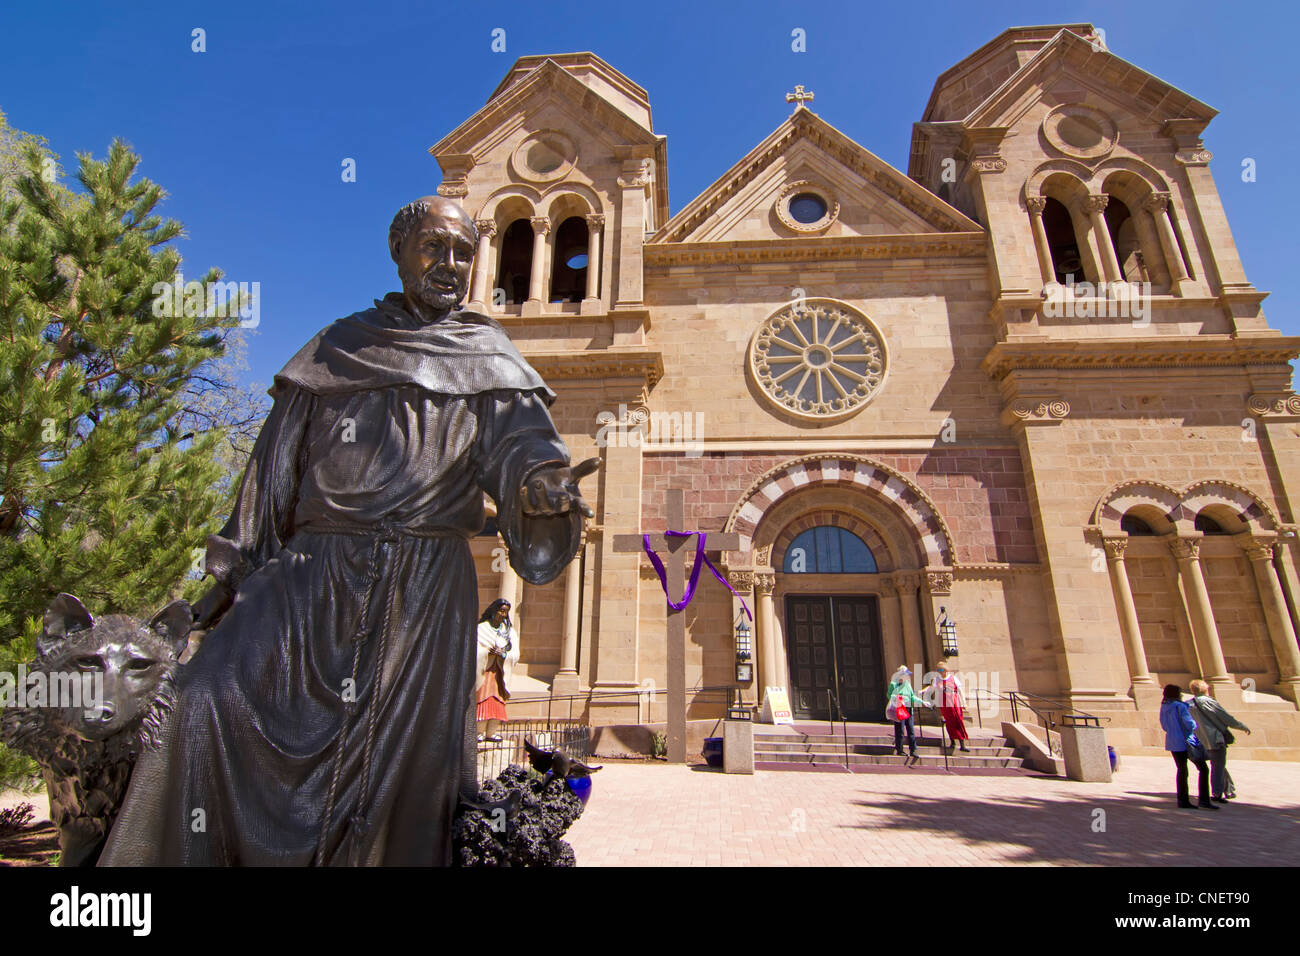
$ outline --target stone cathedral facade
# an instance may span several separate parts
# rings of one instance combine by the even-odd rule
[[[501,594],[514,600],[522,647],[520,709],[534,694],[567,696],[563,709],[598,724],[662,721],[664,704],[637,690],[666,687],[665,600],[649,560],[614,548],[615,534],[666,529],[665,489],[685,490],[687,530],[737,532],[741,550],[709,553],[753,611],[753,678],[742,694],[757,704],[765,687],[787,687],[796,717],[825,717],[829,687],[850,719],[881,720],[888,674],[905,662],[921,675],[945,655],[937,625],[944,614],[956,624],[955,668],[995,694],[1019,691],[1106,718],[1109,740],[1128,752],[1161,746],[1157,715],[1161,684],[1200,678],[1257,733],[1237,745],[1242,756],[1300,760],[1300,577],[1300,398],[1290,388],[1300,340],[1271,329],[1237,252],[1201,137],[1215,110],[1110,52],[1089,24],[1009,29],[942,73],[913,132],[906,174],[843,134],[797,89],[790,116],[702,193],[670,216],[668,139],[654,130],[648,92],[592,53],[522,57],[483,106],[430,149],[444,173],[438,192],[462,202],[481,230],[470,304],[495,315],[559,396],[552,412],[576,459],[599,455],[603,469],[583,484],[598,513],[570,570],[546,588],[522,585],[504,563],[491,527],[475,542],[483,604]],[[686,613],[690,718],[717,718],[735,677],[740,603],[706,572]]]

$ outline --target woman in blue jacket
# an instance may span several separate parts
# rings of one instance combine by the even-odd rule
[[[1198,757],[1197,752],[1204,753],[1195,735],[1196,723],[1189,710],[1188,704],[1182,700],[1181,688],[1176,683],[1164,686],[1163,700],[1160,712],[1160,723],[1165,732],[1165,749],[1171,752],[1177,768],[1176,781],[1178,808],[1201,808],[1215,810],[1219,809],[1210,799],[1208,766],[1203,756]],[[1192,804],[1189,798],[1187,763],[1190,758],[1198,770],[1198,804]]]

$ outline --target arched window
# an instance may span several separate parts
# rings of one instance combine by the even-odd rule
[[[1104,212],[1105,221],[1124,281],[1133,282],[1150,281],[1134,219],[1128,206],[1121,200],[1111,194]]]
[[[1150,536],[1155,535],[1155,532],[1147,522],[1141,518],[1131,514],[1126,514],[1121,518],[1120,525],[1120,529],[1131,536]]]
[[[581,216],[571,216],[561,223],[554,236],[554,250],[550,294],[550,302],[581,302],[586,293],[589,241],[587,224]]]
[[[516,220],[505,230],[501,240],[498,274],[494,288],[504,290],[507,304],[521,304],[528,299],[532,260],[534,235],[530,220],[521,218]]]
[[[785,573],[877,573],[877,566],[874,557],[868,546],[856,535],[842,528],[831,526],[821,526],[806,530],[798,535],[786,550],[783,567]]]
[[[1055,198],[1047,197],[1043,212],[1043,226],[1046,234],[1056,281],[1066,285],[1068,276],[1073,276],[1076,283],[1084,281],[1085,273],[1072,217],[1065,205]]]
[[[1195,530],[1208,535],[1220,535],[1230,533],[1220,525],[1215,519],[1204,513],[1200,513],[1195,517],[1194,524]]]

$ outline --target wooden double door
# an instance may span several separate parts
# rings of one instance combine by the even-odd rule
[[[828,704],[827,688],[834,690],[847,719],[855,721],[881,721],[884,717],[886,687],[882,661],[879,603],[875,596],[787,595],[786,600],[786,622],[785,633],[789,666],[791,707],[796,718],[826,720],[833,716]]]

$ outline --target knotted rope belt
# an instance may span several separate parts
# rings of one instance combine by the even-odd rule
[[[301,533],[353,535],[373,539],[365,577],[366,583],[356,627],[352,636],[353,652],[351,671],[351,689],[356,692],[362,646],[366,641],[366,625],[370,606],[376,586],[381,579],[379,566],[383,547],[404,537],[417,538],[470,537],[465,532],[449,529],[425,529],[401,527],[387,520],[371,525],[336,523],[314,523],[297,529]],[[386,657],[393,602],[394,576],[390,575],[384,591],[384,606],[370,699],[366,707],[366,734],[362,758],[361,788],[354,811],[349,820],[352,830],[349,864],[355,866],[361,863],[361,838],[370,827],[365,815],[370,797],[372,762],[378,703],[382,688],[382,678]],[[348,724],[344,719],[334,740],[335,751],[329,789],[315,856],[317,865],[325,863],[326,841],[334,813],[343,754],[343,746]],[[352,712],[353,701],[348,703],[348,712]]]

